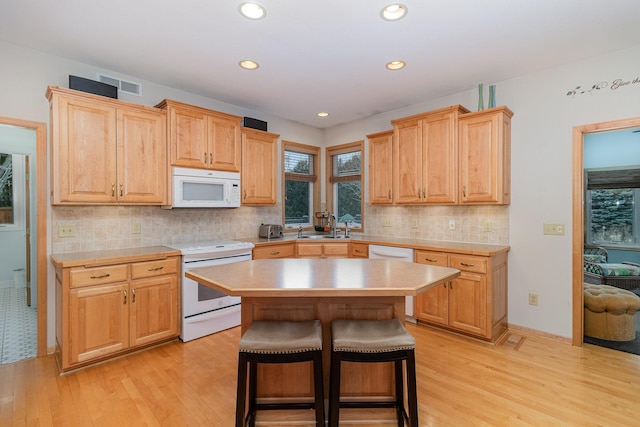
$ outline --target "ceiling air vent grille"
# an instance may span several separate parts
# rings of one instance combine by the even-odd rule
[[[97,80],[104,83],[118,87],[118,90],[121,92],[139,96],[143,95],[142,94],[142,89],[141,84],[133,82],[123,80],[113,77],[98,73],[97,76]]]

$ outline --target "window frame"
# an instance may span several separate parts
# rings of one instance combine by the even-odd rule
[[[313,212],[320,211],[320,196],[321,192],[319,175],[320,165],[320,158],[321,148],[316,146],[309,145],[295,142],[282,140],[282,181],[282,189],[281,193],[282,201],[282,223],[285,231],[298,231],[298,225],[286,225],[286,181],[290,179],[298,181],[307,181],[312,183],[311,202],[310,223],[303,226],[303,230],[308,230],[313,229],[314,223]],[[292,151],[307,154],[314,156],[313,167],[312,173],[308,175],[289,173],[285,172],[285,155],[286,151]]]
[[[365,218],[364,209],[364,195],[365,163],[364,140],[357,141],[329,147],[325,148],[326,172],[326,205],[329,212],[334,212],[334,185],[339,182],[352,181],[352,179],[346,179],[342,177],[333,178],[333,157],[337,155],[358,151],[361,153],[361,168],[359,176],[360,186],[361,191],[360,198],[360,210],[361,216],[360,227],[349,228],[354,231],[364,231]],[[337,223],[337,226],[341,224],[344,228],[344,223]]]

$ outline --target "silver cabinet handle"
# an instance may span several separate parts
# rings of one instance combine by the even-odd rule
[[[123,304],[126,305],[127,301],[127,291],[125,290],[123,290],[123,294],[124,298]]]

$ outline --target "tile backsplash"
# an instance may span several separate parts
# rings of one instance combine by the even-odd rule
[[[243,207],[235,209],[183,209],[165,210],[158,207],[142,206],[104,206],[52,207],[52,253],[59,253],[150,246],[213,239],[238,239],[256,237],[260,223],[281,223],[281,209],[279,205],[272,207]],[[420,207],[388,206],[382,207],[366,205],[365,210],[365,234],[381,236],[503,245],[509,245],[509,225],[508,206],[434,206]],[[75,237],[58,237],[58,225],[75,225]],[[452,219],[454,229],[450,229]]]

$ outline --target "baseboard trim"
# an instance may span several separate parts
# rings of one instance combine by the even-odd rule
[[[546,339],[565,344],[572,345],[573,343],[571,338],[561,336],[529,328],[523,327],[518,325],[508,324],[508,332],[527,336]]]

